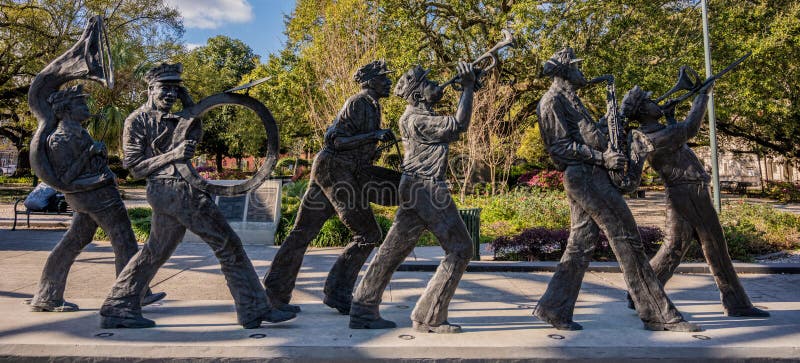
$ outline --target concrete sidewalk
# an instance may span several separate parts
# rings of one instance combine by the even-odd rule
[[[727,318],[722,315],[718,292],[711,277],[704,274],[677,274],[667,287],[669,295],[689,320],[701,324],[707,331],[698,334],[644,331],[636,315],[625,307],[623,281],[620,273],[588,272],[574,317],[586,328],[578,332],[558,332],[529,315],[552,275],[548,272],[470,272],[465,274],[451,306],[449,320],[463,325],[466,333],[450,336],[415,333],[410,327],[409,314],[432,272],[397,272],[384,296],[383,315],[399,323],[399,329],[378,331],[348,330],[348,319],[321,304],[323,281],[341,249],[312,249],[306,258],[293,298],[305,311],[293,321],[246,331],[236,325],[232,302],[216,259],[205,244],[183,243],[153,281],[154,290],[169,293],[164,304],[145,308],[145,315],[157,321],[157,328],[142,330],[99,330],[97,309],[113,282],[113,257],[109,243],[92,243],[78,258],[69,276],[66,298],[82,306],[81,313],[30,313],[21,301],[33,295],[44,260],[63,231],[0,231],[0,310],[0,359],[20,360],[145,361],[181,360],[206,361],[367,361],[383,359],[401,361],[571,361],[587,359],[614,361],[625,359],[681,361],[706,359],[724,361],[732,360],[797,361],[800,354],[800,275],[762,274],[741,274],[742,281],[755,304],[768,310],[774,315],[768,319]],[[277,248],[271,247],[245,246],[259,274],[263,276]],[[418,249],[417,261],[439,259],[435,248]]]

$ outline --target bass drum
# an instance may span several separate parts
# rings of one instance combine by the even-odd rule
[[[268,108],[259,101],[249,96],[235,93],[219,93],[203,99],[193,106],[179,113],[182,117],[175,130],[173,141],[173,145],[178,145],[185,140],[192,129],[200,126],[202,116],[214,108],[226,105],[236,105],[248,108],[255,112],[262,122],[266,133],[267,150],[263,163],[253,177],[241,183],[230,185],[221,185],[212,183],[200,176],[188,159],[174,164],[183,178],[194,187],[210,194],[224,196],[236,196],[245,194],[261,185],[270,175],[276,163],[279,149],[279,137],[277,124]]]

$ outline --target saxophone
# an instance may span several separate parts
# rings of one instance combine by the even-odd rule
[[[641,177],[647,153],[653,150],[653,146],[643,133],[633,130],[630,136],[624,131],[628,121],[623,118],[619,111],[615,87],[615,77],[609,74],[597,77],[589,81],[590,84],[606,83],[606,95],[608,112],[607,117],[609,147],[613,151],[627,156],[627,162],[622,170],[608,170],[608,174],[615,187],[623,193],[631,193],[637,189],[641,181]]]

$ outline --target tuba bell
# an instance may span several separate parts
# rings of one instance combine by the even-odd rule
[[[89,181],[78,184],[66,184],[57,178],[47,155],[47,138],[57,128],[57,120],[47,100],[51,94],[58,91],[62,85],[74,80],[85,79],[96,81],[108,88],[113,88],[114,82],[114,73],[107,35],[102,16],[98,15],[91,18],[80,38],[70,49],[47,65],[34,79],[30,86],[28,94],[28,101],[31,112],[37,120],[37,129],[31,141],[30,150],[31,167],[36,175],[47,184],[62,192],[77,192],[91,190],[106,183],[113,182],[106,179]]]

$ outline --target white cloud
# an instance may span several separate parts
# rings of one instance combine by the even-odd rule
[[[186,49],[186,50],[190,51],[200,47],[204,46],[204,44],[192,43],[185,43],[184,45]]]
[[[215,29],[227,23],[243,23],[253,20],[253,15],[252,8],[247,0],[164,0],[168,5],[178,9],[184,20],[184,25],[188,28]]]

